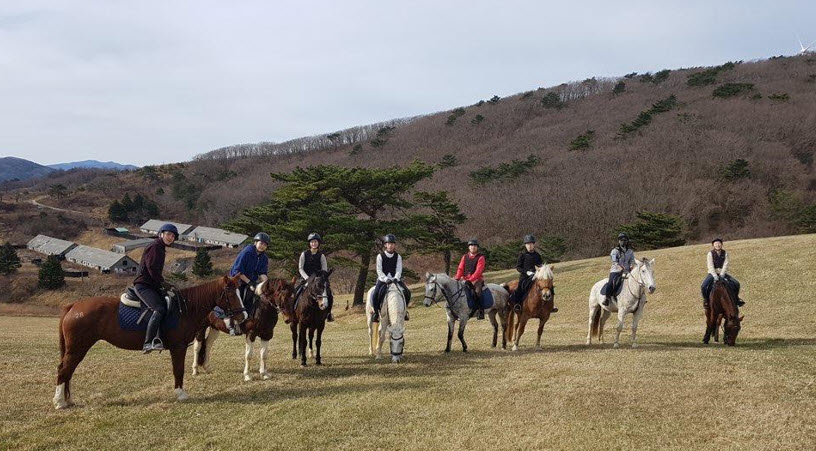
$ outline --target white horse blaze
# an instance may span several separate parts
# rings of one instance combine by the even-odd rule
[[[69,404],[65,397],[65,383],[60,383],[62,384],[57,385],[53,401],[56,409],[64,408],[69,406]]]

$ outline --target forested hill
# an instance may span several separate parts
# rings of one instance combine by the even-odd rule
[[[611,235],[620,225],[635,222],[637,212],[666,213],[681,218],[688,241],[705,241],[715,234],[727,239],[787,234],[813,229],[816,216],[816,176],[813,169],[816,133],[816,56],[806,55],[702,68],[668,70],[647,74],[630,74],[613,79],[592,78],[548,88],[533,87],[528,91],[500,99],[489,92],[472,104],[443,112],[282,143],[239,146],[206,154],[189,163],[143,169],[134,173],[65,181],[70,191],[65,202],[94,190],[103,190],[108,201],[127,192],[144,194],[157,202],[164,216],[191,223],[223,224],[244,208],[262,203],[276,187],[268,173],[321,164],[370,167],[405,165],[415,159],[441,164],[432,178],[419,184],[422,190],[448,190],[469,219],[456,232],[462,238],[477,236],[488,245],[518,240],[525,232],[564,238],[567,257],[593,256],[608,251]],[[32,189],[42,189],[62,179],[54,179]]]

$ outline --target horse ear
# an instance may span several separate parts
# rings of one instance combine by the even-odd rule
[[[555,269],[555,265],[550,265],[550,270],[554,270]]]
[[[230,287],[234,286],[234,282],[233,279],[228,276],[224,275],[226,276],[223,276],[223,282],[225,286]]]
[[[326,275],[327,277],[331,275],[333,273],[334,269],[335,268],[332,268],[328,270]]]
[[[291,282],[292,285],[294,285],[298,282],[298,278],[297,276],[293,276]]]
[[[430,272],[426,272],[425,275],[425,277],[426,281],[430,279],[431,275]]]
[[[650,265],[654,265],[655,264],[655,260],[656,259],[652,258],[649,263]]]
[[[740,315],[739,318],[738,318],[740,322],[742,322],[744,318],[744,315]]]

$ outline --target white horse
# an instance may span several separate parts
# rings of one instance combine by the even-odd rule
[[[467,352],[467,345],[464,338],[464,333],[471,311],[467,303],[466,296],[464,289],[465,283],[454,279],[443,273],[432,274],[426,272],[425,279],[426,283],[425,290],[425,296],[423,304],[428,307],[444,298],[448,327],[447,344],[444,352],[450,352],[455,320],[459,322],[458,338],[462,344],[463,352]],[[492,345],[495,349],[497,344],[498,326],[496,319],[498,313],[502,328],[502,349],[506,349],[506,334],[507,318],[506,307],[509,294],[500,284],[484,284],[484,290],[489,290],[493,297],[494,303],[492,307],[486,310],[494,330]]]
[[[403,358],[406,302],[402,290],[398,284],[393,283],[388,286],[385,298],[380,309],[380,322],[371,322],[374,309],[371,299],[374,286],[368,291],[366,301],[366,312],[370,342],[369,355],[374,355],[376,350],[376,359],[382,359],[382,347],[388,333],[389,334],[391,358],[393,363],[399,363]]]
[[[655,260],[645,258],[641,261],[635,259],[635,268],[630,272],[630,276],[621,281],[623,286],[616,302],[612,299],[607,307],[601,304],[605,298],[601,293],[601,288],[607,283],[608,278],[599,281],[592,287],[589,298],[589,328],[586,341],[587,345],[591,344],[591,339],[593,335],[597,336],[599,342],[603,344],[603,334],[604,324],[613,311],[618,313],[618,320],[614,344],[614,348],[619,348],[619,338],[624,325],[625,316],[629,313],[633,315],[631,331],[632,348],[637,348],[636,335],[638,324],[644,313],[647,293],[652,293],[656,290],[654,275],[654,268]]]

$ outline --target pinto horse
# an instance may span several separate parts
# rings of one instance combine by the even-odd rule
[[[278,321],[278,306],[285,303],[292,298],[294,291],[294,285],[282,279],[269,279],[257,285],[255,293],[259,297],[252,317],[239,326],[245,336],[245,363],[243,375],[244,381],[251,381],[250,369],[250,359],[256,338],[260,338],[259,361],[259,372],[262,380],[268,380],[271,376],[266,370],[267,352],[269,343],[273,336],[274,329]],[[210,354],[213,344],[221,332],[230,333],[229,325],[212,312],[208,316],[208,323],[197,333],[193,347],[192,375],[196,376],[201,372],[210,372]]]
[[[327,271],[321,271],[309,277],[297,303],[292,309],[293,313],[291,319],[290,327],[292,334],[293,345],[292,358],[301,357],[301,367],[306,367],[307,362],[306,353],[307,333],[308,337],[310,355],[315,355],[315,365],[322,365],[321,356],[322,335],[328,313],[329,304],[327,290],[329,278],[334,269]],[[313,339],[316,346],[316,355],[313,350]],[[315,331],[317,336],[314,341]]]
[[[56,408],[61,409],[73,405],[70,389],[70,383],[73,373],[88,351],[97,341],[104,340],[119,348],[137,351],[142,350],[146,332],[123,330],[118,321],[119,297],[91,297],[64,306],[59,321],[59,332],[61,361],[58,367],[56,392],[53,401]],[[192,342],[198,330],[206,323],[208,315],[216,305],[225,310],[230,317],[237,321],[244,321],[247,315],[241,301],[236,294],[237,279],[225,277],[196,286],[179,290],[182,297],[187,300],[187,310],[181,313],[177,328],[164,331],[165,345],[170,352],[175,383],[175,393],[179,401],[187,400],[188,396],[183,388],[184,362],[188,345]]]
[[[508,316],[506,332],[508,341],[513,343],[512,351],[516,351],[528,319],[539,318],[539,324],[535,350],[541,350],[540,342],[544,326],[548,320],[554,306],[553,283],[553,266],[543,265],[536,268],[536,272],[533,276],[533,284],[530,288],[522,304],[521,312],[514,312],[511,308]],[[518,287],[518,280],[514,280],[503,285],[505,289],[512,293]],[[514,328],[514,316],[519,318]]]
[[[720,320],[724,318],[725,322],[723,327],[724,333],[723,341],[727,346],[735,346],[737,336],[741,328],[741,323],[744,317],[739,315],[739,311],[736,301],[736,297],[724,281],[720,280],[715,282],[713,287],[709,296],[709,304],[710,308],[706,310],[706,315],[707,325],[703,340],[703,343],[708,344],[712,334],[717,335],[717,331]]]

